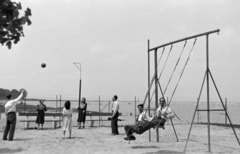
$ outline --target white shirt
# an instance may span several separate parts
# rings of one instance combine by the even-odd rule
[[[72,121],[72,108],[70,107],[71,108],[67,110],[64,106],[63,110],[62,114],[63,112],[63,129],[64,131],[68,130],[72,130],[71,127],[72,123],[71,125]]]
[[[120,106],[119,108],[119,102],[115,101],[113,102],[112,111],[115,112],[119,111]]]
[[[72,114],[72,110],[71,106],[69,110],[67,110],[64,106],[63,110],[62,114],[63,112],[63,115],[67,115]]]
[[[149,115],[148,115],[146,110],[144,111],[143,112],[139,114],[137,121],[149,121],[150,119]]]
[[[5,112],[6,114],[10,112],[16,112],[16,106],[18,101],[22,98],[23,94],[21,93],[17,98],[13,100],[9,100],[5,105]]]
[[[166,106],[165,105],[162,109],[161,106],[159,106],[156,111],[157,116],[160,117],[162,115],[166,115],[168,119],[169,118],[174,118],[175,116],[175,115],[172,111],[170,107]]]

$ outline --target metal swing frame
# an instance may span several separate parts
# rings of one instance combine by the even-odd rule
[[[147,92],[144,101],[144,105],[147,98],[148,96],[148,106],[149,112],[147,113],[150,113],[150,103],[152,99],[152,96],[150,100],[150,90],[153,84],[155,78],[155,89],[152,94],[156,93],[155,98],[157,100],[158,100],[158,96],[156,96],[158,92],[158,87],[157,89],[158,85],[161,92],[163,98],[170,82],[177,67],[180,60],[182,54],[186,46],[187,42],[186,40],[185,43],[181,51],[181,53],[174,68],[170,78],[164,92],[163,91],[161,87],[160,80],[162,74],[171,52],[173,47],[173,44],[168,44],[172,46],[171,47],[166,60],[164,63],[164,65],[158,79],[158,75],[157,69],[161,59],[164,51],[165,51],[165,47],[164,45],[163,50],[159,61],[157,64],[157,55],[155,51],[155,58],[154,56],[155,62],[155,71]],[[197,39],[195,39],[186,62],[183,68],[180,76],[174,90],[169,103],[167,105],[169,108],[172,98],[173,97],[184,71],[189,60]],[[178,143],[179,140],[172,120],[173,119],[170,119],[172,126]],[[159,133],[158,129],[156,129],[157,138],[156,139],[158,143],[159,141]],[[149,141],[151,141],[151,132],[149,129]],[[158,101],[155,101],[156,107],[157,109],[158,107]],[[176,113],[174,113],[176,117],[180,120]],[[148,50],[149,48],[149,39],[148,41]],[[150,60],[148,59],[149,64],[150,62]],[[148,53],[148,57],[149,57],[149,51]],[[150,71],[149,70],[149,75],[150,73]],[[157,50],[158,49],[154,50],[157,51]],[[150,67],[148,69],[150,70]]]
[[[211,137],[210,130],[210,111],[214,111],[215,110],[210,110],[210,105],[209,82],[209,74],[214,84],[216,90],[223,106],[224,110],[220,110],[223,111],[225,111],[234,133],[239,144],[240,146],[240,143],[232,124],[222,100],[220,94],[218,90],[215,82],[209,68],[209,35],[211,34],[218,33],[221,31],[218,29],[216,30],[215,30],[203,33],[185,38],[181,39],[168,43],[152,48],[150,48],[150,42],[148,39],[148,87],[149,87],[148,91],[146,95],[148,97],[149,109],[149,114],[150,112],[150,91],[151,85],[153,81],[152,80],[150,84],[150,52],[153,51],[154,51],[155,75],[155,100],[156,104],[155,105],[157,109],[158,103],[157,105],[158,99],[158,84],[159,84],[157,76],[157,66],[158,68],[157,61],[157,50],[166,46],[171,45],[184,41],[196,38],[203,36],[206,36],[206,71],[204,77],[204,78],[200,92],[199,98],[198,100],[191,125],[186,143],[184,150],[184,154],[186,151],[187,145],[190,135],[191,130],[193,123],[195,117],[196,111],[207,111],[208,127],[208,151],[211,152],[211,148],[210,135]],[[207,110],[200,110],[198,109],[198,105],[200,98],[205,79],[207,80],[207,106]],[[157,137],[157,141],[159,141],[159,134],[158,129],[156,129]],[[151,141],[151,133],[149,130],[149,141]]]

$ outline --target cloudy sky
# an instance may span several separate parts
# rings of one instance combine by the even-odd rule
[[[183,0],[179,1],[159,0],[70,0],[24,0],[20,2],[25,10],[28,6],[32,11],[32,26],[24,26],[25,37],[21,38],[20,42],[8,50],[6,46],[1,46],[0,57],[0,68],[1,72],[0,81],[0,88],[15,89],[26,88],[30,97],[45,98],[55,98],[56,95],[60,95],[64,98],[78,99],[80,72],[72,62],[81,62],[82,95],[89,99],[96,99],[99,95],[106,99],[111,99],[114,94],[118,95],[120,100],[134,100],[135,96],[142,101],[147,91],[147,41],[150,40],[150,48],[190,36],[214,30],[220,29],[220,33],[209,34],[210,69],[222,97],[232,101],[240,101],[240,73],[239,69],[240,57],[240,28],[239,8],[240,0]],[[183,100],[194,100],[198,97],[206,68],[206,37],[198,37],[197,41],[183,75],[174,94],[174,99]],[[164,90],[167,84],[182,50],[184,42],[173,45],[171,53],[161,76],[160,82]],[[194,39],[188,40],[179,64],[166,91],[165,97],[171,97],[185,63],[193,44]],[[158,72],[160,73],[171,46],[167,46],[160,63]],[[217,96],[212,82],[210,82],[211,98],[216,100]],[[153,55],[151,51],[151,78],[153,74]],[[158,58],[159,60],[163,49],[158,49]],[[46,63],[47,68],[41,68],[41,63]],[[203,98],[206,92],[204,87]]]

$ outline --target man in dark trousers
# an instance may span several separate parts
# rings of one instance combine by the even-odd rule
[[[117,95],[114,95],[112,99],[113,100],[112,113],[111,121],[112,135],[119,135],[118,129],[118,125],[119,109],[119,102],[117,101],[118,97]]]
[[[139,114],[138,115],[136,118],[136,124],[134,125],[125,125],[124,128],[126,133],[128,137],[129,138],[124,138],[127,140],[129,140],[131,137],[131,140],[135,140],[135,138],[132,134],[132,131],[133,133],[135,129],[136,130],[138,126],[143,124],[145,122],[150,120],[151,119],[147,113],[147,110],[144,111],[143,106],[143,104],[140,104],[137,106]]]
[[[8,140],[11,141],[13,140],[15,129],[17,119],[16,118],[16,106],[19,100],[20,100],[25,97],[26,97],[27,93],[25,90],[21,90],[21,94],[17,97],[19,98],[14,99],[13,101],[12,96],[10,93],[7,97],[8,100],[6,104],[5,105],[5,113],[7,117],[6,120],[6,125],[5,130],[3,136],[3,140],[7,140],[8,133],[9,133],[9,137]]]
[[[143,112],[143,105],[140,106],[142,106],[141,109],[138,105],[139,112],[141,116],[139,116],[138,121],[136,124],[137,125],[128,125],[124,126],[124,127],[127,137],[123,138],[126,140],[134,140],[136,139],[133,133],[140,134],[141,134],[148,130],[152,128],[159,127],[165,129],[164,125],[167,119],[174,118],[175,116],[171,109],[167,106],[164,98],[160,98],[160,101],[158,109],[156,111],[156,116],[150,117],[147,116],[147,111],[145,112]]]

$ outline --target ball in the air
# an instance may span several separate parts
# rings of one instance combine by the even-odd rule
[[[43,62],[41,65],[42,68],[45,68],[46,66],[45,62],[44,64]]]

